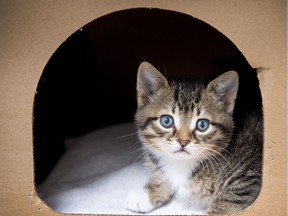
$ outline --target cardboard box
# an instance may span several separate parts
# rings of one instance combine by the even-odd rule
[[[209,24],[227,36],[238,48],[253,67],[262,67],[268,69],[259,73],[260,86],[263,99],[264,119],[264,151],[263,184],[261,193],[255,204],[239,215],[286,215],[287,211],[287,73],[287,2],[279,0],[231,1],[227,0],[217,1],[160,1],[93,1],[37,1],[29,0],[24,3],[17,1],[1,2],[0,38],[1,44],[0,90],[1,106],[0,146],[1,164],[0,169],[1,173],[0,180],[1,185],[0,194],[0,215],[60,215],[49,208],[40,200],[35,191],[34,178],[33,151],[33,129],[32,131],[34,94],[43,70],[49,59],[58,47],[73,33],[89,22],[108,13],[124,9],[140,7],[157,8],[172,10],[188,14]]]

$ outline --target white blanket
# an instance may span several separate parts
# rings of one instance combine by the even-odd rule
[[[137,140],[136,129],[133,123],[128,123],[100,129],[78,138],[68,139],[65,143],[67,150],[44,183],[37,187],[37,192],[44,202],[53,209],[59,212],[64,213],[93,214],[135,214],[126,209],[125,202],[127,197],[130,192],[140,190],[147,183],[147,175],[141,161],[140,142]],[[151,214],[198,214],[203,213],[186,209],[178,200],[174,200],[167,205],[155,210]]]

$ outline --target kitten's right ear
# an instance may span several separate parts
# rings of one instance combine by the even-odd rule
[[[148,102],[156,95],[158,95],[163,87],[166,88],[168,87],[168,83],[164,76],[154,67],[149,63],[147,62],[142,62],[139,67],[138,69],[137,82],[138,106],[140,106],[144,105]]]
[[[239,78],[237,72],[233,71],[228,71],[218,77],[209,83],[207,88],[207,92],[211,94],[216,106],[220,108],[220,107],[229,113],[233,113],[235,102],[237,95],[239,83]]]

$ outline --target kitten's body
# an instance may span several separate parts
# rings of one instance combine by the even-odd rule
[[[233,113],[238,87],[238,77],[236,72],[227,72],[211,82],[206,86],[200,83],[190,83],[174,82],[170,83],[154,67],[147,63],[142,63],[139,68],[137,85],[138,97],[138,110],[136,114],[136,120],[139,136],[143,144],[143,151],[145,152],[144,161],[150,177],[149,181],[140,197],[133,197],[128,201],[127,208],[137,212],[148,212],[165,204],[173,198],[180,200],[184,205],[205,211],[209,214],[231,213],[240,211],[250,205],[256,198],[259,193],[261,185],[262,138],[263,128],[262,115],[258,113],[251,113],[246,116],[243,126],[234,128]]]

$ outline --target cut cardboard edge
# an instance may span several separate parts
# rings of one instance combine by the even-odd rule
[[[263,101],[264,117],[264,168],[263,185],[260,195],[255,203],[239,215],[285,215],[287,208],[287,99],[287,79],[287,57],[286,52],[287,38],[286,1],[237,1],[232,3],[228,0],[224,0],[220,2],[210,1],[181,1],[181,5],[173,1],[156,1],[150,3],[139,1],[109,1],[94,1],[78,2],[62,1],[57,6],[52,2],[41,2],[30,0],[23,5],[13,0],[3,6],[3,18],[0,23],[4,32],[0,39],[4,46],[0,54],[2,60],[0,92],[2,116],[0,154],[2,159],[0,180],[1,186],[0,211],[1,215],[29,214],[46,215],[59,215],[41,202],[35,191],[33,180],[33,143],[32,132],[33,104],[34,92],[44,67],[58,46],[75,31],[94,19],[110,12],[133,7],[154,7],[173,10],[191,15],[213,26],[229,38],[242,52],[253,67],[267,67],[271,68],[258,74]],[[240,20],[240,16],[246,18]]]

